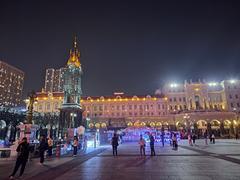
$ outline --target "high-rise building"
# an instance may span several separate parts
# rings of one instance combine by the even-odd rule
[[[22,95],[24,79],[24,72],[15,67],[8,64],[2,61],[0,61],[0,106],[13,107],[14,107],[20,104]]]
[[[45,88],[44,88],[46,92],[63,92],[63,76],[66,69],[67,68],[63,68],[57,69],[50,68],[46,70],[45,81]]]

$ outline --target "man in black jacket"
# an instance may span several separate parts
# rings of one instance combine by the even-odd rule
[[[154,145],[155,141],[154,137],[151,133],[149,137],[150,142],[151,156],[155,156],[155,154],[156,156],[155,151]]]
[[[14,177],[14,176],[18,170],[19,167],[21,166],[19,177],[21,177],[23,173],[28,159],[30,147],[29,146],[29,142],[28,144],[27,139],[25,136],[22,140],[22,141],[18,146],[16,151],[18,152],[18,156],[16,162],[13,172],[10,176],[10,179],[13,179]]]
[[[117,157],[117,153],[118,141],[118,137],[116,133],[114,133],[114,136],[112,138],[112,142],[113,156],[115,156],[116,155]]]
[[[43,164],[44,160],[44,154],[45,152],[48,148],[48,144],[47,144],[45,136],[43,136],[39,139],[42,139],[40,141],[39,150],[40,160],[40,164]]]

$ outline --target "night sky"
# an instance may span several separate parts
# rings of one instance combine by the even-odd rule
[[[193,0],[137,1],[122,1],[118,0],[106,1],[70,1],[27,1],[19,0],[15,1],[0,1],[0,59],[25,71],[26,75],[24,89],[25,94],[32,89],[39,90],[44,86],[45,68],[60,68],[66,64],[74,36],[78,37],[81,54],[81,61],[84,72],[82,85],[84,95],[108,95],[116,91],[123,91],[128,94],[151,94],[164,83],[171,82],[181,82],[187,79],[195,79],[218,80],[239,77],[240,59],[240,4],[237,0],[233,1],[228,0],[224,1],[219,0],[213,1]]]

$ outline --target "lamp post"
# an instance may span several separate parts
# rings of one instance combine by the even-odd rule
[[[89,123],[91,119],[88,117],[86,119],[87,124],[86,125],[86,129],[89,129]]]
[[[71,119],[70,125],[69,126],[70,128],[74,128],[74,118],[78,116],[77,115],[76,113],[70,113]]]

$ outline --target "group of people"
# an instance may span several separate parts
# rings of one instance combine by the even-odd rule
[[[111,141],[113,153],[113,156],[117,156],[118,152],[117,154],[117,149],[119,144],[119,140],[117,135],[115,132],[114,134]],[[146,146],[146,142],[142,135],[140,135],[140,138],[138,142],[140,151],[140,155],[142,156],[146,156],[146,152],[145,150]],[[155,139],[153,135],[151,134],[149,134],[149,142],[151,154],[151,156],[155,156],[156,155],[155,150]],[[178,146],[177,142],[177,138],[176,134],[173,134],[172,137],[172,145],[174,150],[176,150]],[[162,145],[164,148],[164,136],[162,139]]]
[[[145,152],[146,142],[142,136],[143,135],[140,135],[140,139],[138,143],[140,147],[140,155],[142,156],[144,155],[145,157],[146,153]],[[155,145],[154,147],[155,140],[153,135],[151,133],[149,136],[149,141],[150,141],[149,145],[150,145],[151,156],[155,156],[156,155],[155,150]]]
[[[9,177],[11,178],[9,179],[13,179],[16,173],[20,167],[21,166],[19,177],[20,177],[23,175],[25,168],[27,162],[29,158],[29,154],[32,153],[30,154],[34,153],[34,146],[31,146],[27,140],[27,139],[25,136],[20,143],[19,141],[19,144],[16,150],[17,152],[17,157],[14,169],[12,173]],[[47,139],[43,136],[41,136],[40,141],[38,148],[37,148],[39,153],[40,161],[39,163],[42,164],[44,163],[45,155],[45,154],[46,149],[48,153],[48,157],[51,158],[52,154],[53,141],[50,137]]]
[[[208,134],[207,132],[204,133],[205,145],[208,145],[208,139],[210,139],[210,143],[215,144],[215,137],[214,133],[213,133],[209,135]]]
[[[210,134],[210,135],[206,132],[204,132],[205,145],[208,145],[208,138],[210,141],[210,143],[215,144],[215,137],[214,133]],[[195,144],[197,137],[195,133],[191,134],[190,132],[188,135],[188,142],[190,146],[196,145]]]
[[[188,135],[188,142],[190,146],[191,146],[195,145],[196,139],[197,137],[195,133],[191,134],[190,132]]]

